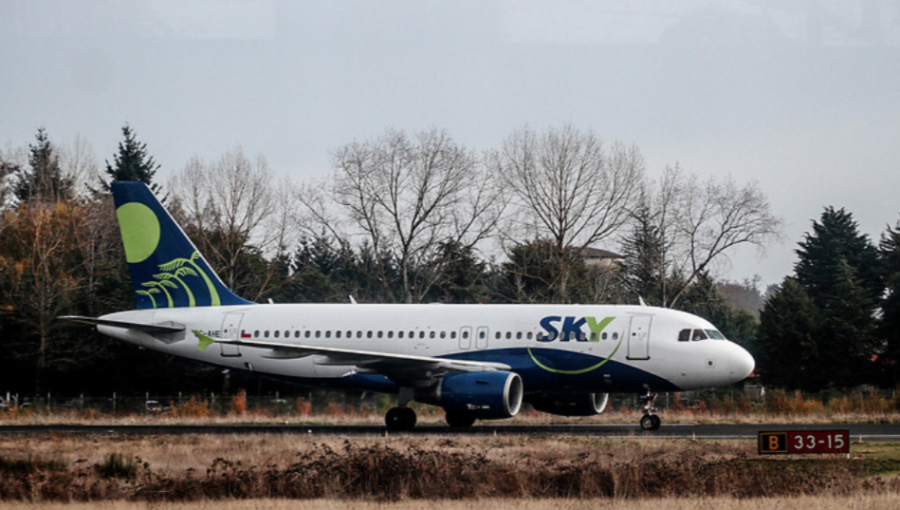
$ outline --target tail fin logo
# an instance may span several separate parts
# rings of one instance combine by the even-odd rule
[[[187,236],[145,184],[132,182],[119,183],[114,182],[111,186],[117,207],[116,211],[138,309],[145,309],[254,304],[237,296],[225,286]]]

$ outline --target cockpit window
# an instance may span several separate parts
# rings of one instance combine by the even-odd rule
[[[679,342],[685,342],[690,341],[692,331],[689,329],[684,329],[679,332],[678,339]]]
[[[725,340],[726,338],[720,331],[713,329],[708,329],[710,330],[705,330],[705,331],[709,337],[710,338],[718,340]]]
[[[695,329],[694,331],[693,329],[693,335],[692,340],[695,341],[699,341],[708,339],[708,337],[704,330],[699,329]]]

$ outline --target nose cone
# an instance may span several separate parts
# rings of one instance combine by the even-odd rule
[[[733,379],[733,382],[738,382],[748,377],[753,371],[755,367],[755,360],[749,352],[737,344],[731,343],[728,357],[729,377]]]

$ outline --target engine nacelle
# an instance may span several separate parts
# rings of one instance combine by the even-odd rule
[[[543,393],[528,397],[529,403],[538,411],[550,414],[565,416],[592,416],[603,412],[608,402],[608,393]]]
[[[444,376],[438,384],[427,391],[416,392],[416,401],[442,406],[447,412],[465,415],[478,419],[502,419],[514,417],[521,408],[524,392],[523,382],[518,374],[506,371],[487,371],[489,372],[457,373]]]

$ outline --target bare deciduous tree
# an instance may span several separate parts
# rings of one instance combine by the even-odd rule
[[[361,236],[375,253],[386,294],[394,301],[420,302],[442,274],[445,261],[437,256],[440,243],[452,242],[462,247],[474,246],[493,231],[503,207],[502,195],[471,151],[455,143],[446,132],[433,129],[421,132],[412,140],[403,131],[390,131],[374,141],[348,144],[338,149],[333,156],[334,176],[318,191],[308,188],[298,196],[315,223],[306,227],[327,231],[339,237]],[[387,252],[395,255],[402,286],[402,295],[397,294],[388,277],[390,261],[379,255]],[[343,232],[339,216],[344,216],[349,235]],[[330,202],[335,205],[337,215],[328,214]]]
[[[702,273],[708,270],[735,246],[749,244],[763,250],[767,243],[780,237],[783,220],[772,213],[768,200],[755,182],[738,185],[732,177],[718,178],[712,177],[702,182],[696,175],[687,175],[677,166],[668,168],[657,182],[648,185],[641,202],[647,220],[655,226],[661,240],[658,271],[662,274],[678,277],[662,279],[662,306],[675,306],[688,288]]]
[[[275,181],[264,157],[260,156],[252,163],[239,147],[228,152],[212,163],[206,163],[198,158],[192,158],[181,172],[173,177],[167,185],[172,197],[189,224],[195,228],[194,234],[199,236],[204,254],[215,267],[226,284],[237,290],[252,291],[256,295],[248,297],[256,299],[268,288],[270,274],[262,281],[257,281],[248,289],[241,280],[240,273],[246,270],[240,262],[250,248],[268,256],[280,254],[288,245],[288,227],[285,197],[289,194],[289,183]]]
[[[551,240],[556,249],[555,263],[560,265],[559,280],[556,284],[558,298],[564,302],[568,300],[567,286],[570,273],[565,266],[565,252],[582,250],[607,238],[619,230],[629,217],[628,213],[638,195],[644,172],[644,159],[636,147],[617,143],[606,149],[593,131],[582,132],[569,125],[560,130],[550,129],[539,135],[526,128],[514,133],[504,142],[501,150],[492,156],[492,165],[499,175],[506,190],[511,194],[518,213],[518,219],[529,237]]]

